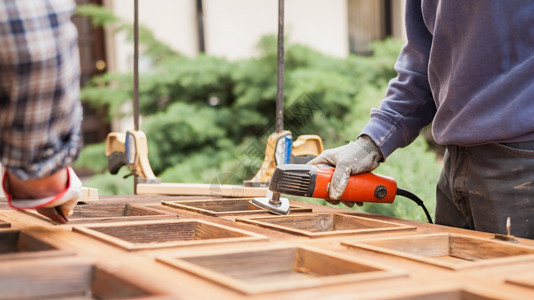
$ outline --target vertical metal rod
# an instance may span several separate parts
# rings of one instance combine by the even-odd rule
[[[284,0],[279,0],[278,19],[278,28],[277,51],[277,85],[276,108],[276,132],[279,133],[283,131],[284,117],[284,95],[283,91],[284,85]],[[269,201],[269,204],[277,207],[281,205],[280,194],[275,191]]]
[[[134,0],[134,46],[133,69],[133,91],[134,113],[134,130],[137,131],[139,130],[139,76],[139,68],[138,64],[139,60],[139,33],[138,26],[139,28],[138,15],[138,0]],[[137,187],[138,175],[134,175],[133,188],[133,192],[135,196],[137,193]]]
[[[133,91],[134,113],[134,130],[139,130],[139,92],[138,88],[139,82],[139,69],[138,71],[139,49],[138,14],[138,0],[134,0],[134,46],[133,69]]]
[[[196,0],[197,23],[198,31],[198,41],[199,53],[205,53],[205,46],[204,27],[203,6],[203,0]]]
[[[276,109],[276,132],[279,133],[283,131],[284,115],[284,95],[283,91],[284,85],[284,0],[279,0],[278,21],[277,62],[277,86]]]

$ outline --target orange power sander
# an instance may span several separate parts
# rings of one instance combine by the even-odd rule
[[[329,199],[329,193],[328,191],[335,168],[329,165],[322,164],[318,165],[286,164],[277,166],[274,172],[269,185],[269,190],[273,192],[273,199],[259,198],[254,198],[251,202],[256,205],[277,214],[289,214],[289,205],[281,205],[287,208],[287,212],[280,211],[280,202],[285,201],[289,201],[285,198],[280,198],[280,194],[284,194],[307,197]],[[433,222],[422,200],[412,193],[406,190],[399,188],[393,178],[368,172],[364,173],[350,176],[346,189],[339,200],[344,201],[364,202],[387,203],[392,203],[397,195],[405,197],[417,203],[424,211],[429,222]]]

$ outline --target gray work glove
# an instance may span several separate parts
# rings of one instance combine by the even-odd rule
[[[327,150],[323,152],[317,157],[307,163],[312,165],[323,164],[328,164],[336,167],[329,188],[329,195],[330,199],[326,201],[332,204],[339,204],[339,200],[345,190],[350,176],[361,173],[371,171],[377,168],[382,159],[382,155],[379,149],[368,135],[362,135],[355,141],[343,146]],[[354,202],[350,202],[344,201],[343,203],[350,207],[354,206]],[[357,202],[360,206],[364,204]]]

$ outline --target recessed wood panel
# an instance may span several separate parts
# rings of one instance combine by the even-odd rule
[[[393,237],[354,242],[342,242],[344,246],[361,248],[373,251],[385,253],[410,259],[450,269],[457,270],[500,264],[512,263],[528,261],[534,261],[534,247],[529,247],[493,239],[486,239],[455,234],[444,233],[442,234],[429,234],[414,236]]]
[[[80,232],[128,250],[135,250],[185,246],[192,245],[217,244],[223,243],[266,240],[265,236],[213,223],[200,220],[191,220],[184,219],[177,220],[138,222],[126,222],[114,224],[103,224],[84,226],[74,226],[74,231]]]
[[[418,285],[409,285],[399,288],[390,288],[380,289],[364,293],[359,293],[357,298],[366,299],[408,300],[475,300],[518,299],[531,299],[530,295],[516,293],[512,295],[507,291],[489,286],[476,284],[467,282],[463,283],[452,282],[445,280],[440,282]]]
[[[203,214],[213,216],[236,215],[259,214],[267,214],[270,213],[250,203],[253,198],[243,198],[235,199],[221,198],[219,199],[193,200],[177,201],[163,201],[162,204],[175,208],[184,209]],[[291,205],[290,208],[291,212],[311,212],[312,209],[295,205]]]
[[[349,215],[330,213],[320,213],[318,214],[303,214],[283,216],[240,218],[236,221],[257,225],[262,227],[310,237],[320,237],[345,234],[354,234],[377,233],[404,230],[413,230],[417,228],[410,226],[363,217]]]
[[[246,294],[253,294],[323,286],[325,285],[376,280],[405,276],[403,272],[353,258],[323,250],[305,246],[282,246],[251,250],[237,250],[191,256],[159,257],[158,260],[175,267],[213,281]]]
[[[70,224],[94,223],[126,221],[135,220],[141,220],[162,219],[177,218],[177,215],[171,213],[150,208],[138,205],[125,203],[90,203],[86,204],[77,205],[74,210],[72,215],[68,218]],[[49,219],[39,214],[33,210],[22,211],[29,214],[52,223],[56,224]]]
[[[14,260],[26,259],[43,258],[58,256],[72,255],[76,254],[74,252],[65,250],[60,250],[56,247],[48,243],[41,240],[37,237],[24,231],[8,229],[6,230],[0,230],[0,264],[2,261],[6,262]]]
[[[65,263],[60,260],[43,262],[20,262],[10,265],[6,264],[0,265],[0,299],[140,299],[155,295],[140,285],[124,279],[96,265],[85,263]]]
[[[474,292],[464,289],[455,289],[457,290],[440,291],[432,292],[421,294],[414,294],[404,297],[396,297],[394,296],[386,299],[393,300],[454,300],[486,300],[507,299],[505,298],[495,298],[495,294],[489,293],[485,293],[483,294]]]

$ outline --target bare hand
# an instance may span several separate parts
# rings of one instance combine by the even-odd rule
[[[6,171],[7,190],[4,190],[9,202],[10,206],[16,209],[35,209],[41,214],[60,224],[64,224],[68,222],[68,217],[72,214],[73,210],[77,203],[81,192],[81,181],[70,167],[61,170],[49,176],[42,178],[30,180],[22,180],[10,173]]]

